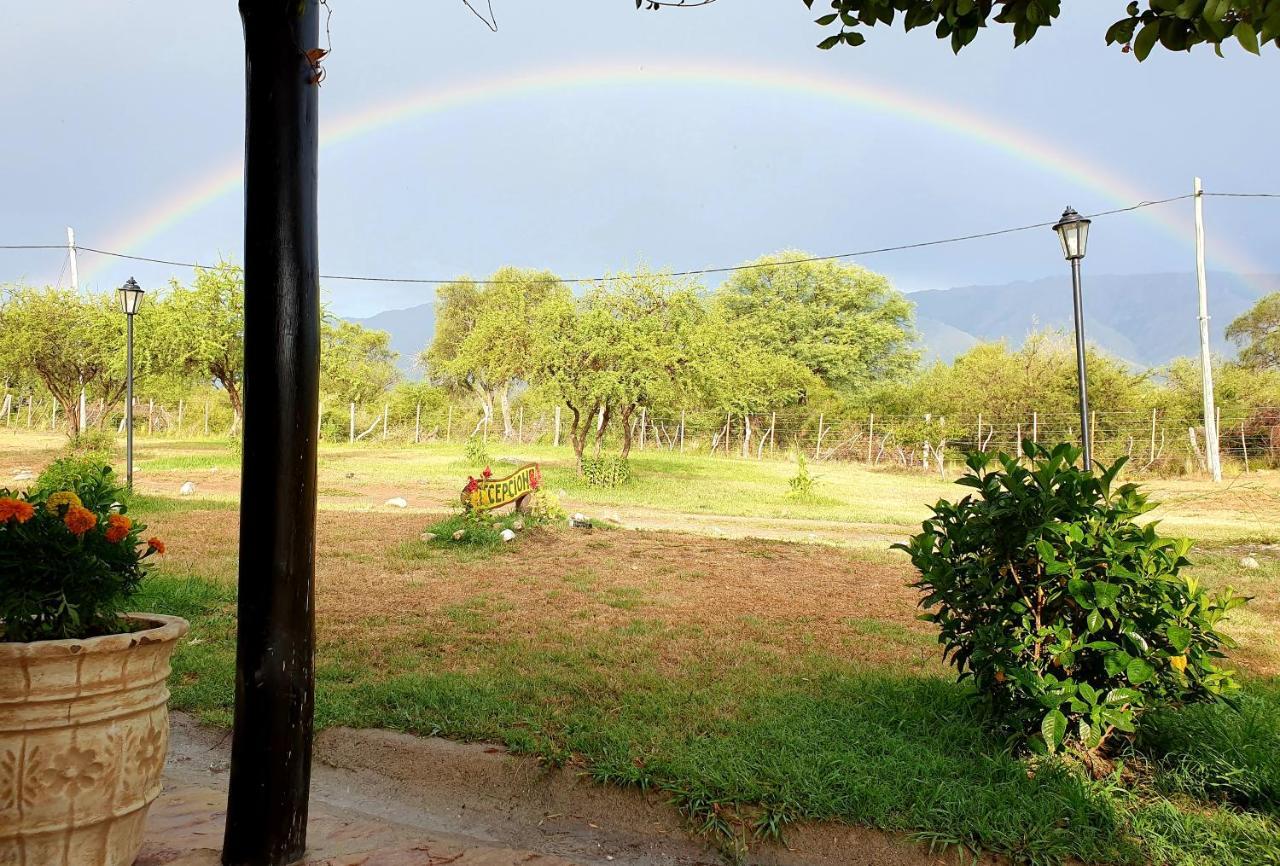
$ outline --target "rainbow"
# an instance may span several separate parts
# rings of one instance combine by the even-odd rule
[[[570,91],[669,86],[742,89],[792,93],[802,98],[827,100],[917,122],[982,144],[1095,193],[1108,203],[1124,207],[1150,197],[1129,181],[1021,129],[997,121],[973,111],[886,86],[787,69],[724,63],[679,62],[645,68],[619,62],[557,67],[424,88],[398,96],[327,122],[321,133],[322,148],[375,133],[414,118],[486,102],[525,97],[541,97]],[[238,156],[207,173],[130,221],[102,244],[105,249],[144,255],[149,242],[216,200],[237,190],[242,185],[242,157]],[[1215,239],[1215,259],[1242,276],[1261,271],[1240,252]],[[1172,218],[1168,208],[1152,208],[1139,212],[1182,240],[1189,239],[1187,228]],[[104,257],[98,257],[90,273],[104,267]]]

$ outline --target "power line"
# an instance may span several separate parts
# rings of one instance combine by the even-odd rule
[[[768,268],[785,267],[817,262],[833,261],[979,240],[1054,226],[1055,220],[1034,223],[977,233],[821,256],[815,256],[772,262],[755,262],[732,266],[719,266],[670,272],[669,276],[682,277],[721,274]],[[457,277],[448,279],[337,274],[321,274],[320,279],[377,283],[444,285],[460,281]],[[207,267],[198,263],[149,257],[77,245],[78,251],[133,261],[196,269]],[[1132,205],[1086,214],[1090,218],[1100,218],[1194,198],[1194,192],[1167,198],[1144,201]],[[555,282],[577,284],[614,282],[635,278],[636,274],[615,274],[590,277],[555,278]],[[1280,198],[1278,193],[1203,192],[1204,196],[1240,198]],[[0,245],[0,250],[24,250],[67,249],[65,244],[53,245],[25,244],[21,245]],[[504,280],[470,279],[471,283],[481,285],[509,284],[516,281]]]

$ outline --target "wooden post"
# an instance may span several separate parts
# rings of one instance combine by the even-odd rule
[[[1032,439],[1033,443],[1038,443],[1038,413],[1033,411],[1033,422]]]
[[[820,452],[824,431],[823,427],[824,423],[824,414],[820,412],[817,440],[814,456],[815,461],[820,459]]]
[[[1240,426],[1240,434],[1244,467],[1244,471],[1247,475],[1249,471],[1249,463],[1247,445],[1247,440],[1245,430],[1245,423],[1242,419]]]
[[[869,465],[872,461],[872,456],[874,429],[874,413],[870,413],[869,416],[867,449],[867,457],[866,461]]]
[[[210,406],[209,401],[206,400],[204,406],[204,436],[208,438],[209,432],[209,424]]]
[[[355,440],[356,408],[356,404],[352,401],[349,405],[349,444],[354,444]]]
[[[1153,408],[1152,415],[1150,438],[1149,463],[1153,462],[1155,458],[1156,436],[1157,410]]]
[[[771,413],[771,422],[769,435],[770,441],[770,451],[772,456],[775,450],[776,440],[776,411]]]
[[[982,446],[982,436],[983,418],[982,413],[978,413],[977,420],[977,437],[975,450],[981,450]]]
[[[1090,412],[1090,441],[1096,453],[1096,448],[1098,443],[1096,431],[1096,409]]]
[[[421,404],[417,402],[415,413],[415,425],[414,444],[420,444],[421,420]]]
[[[554,417],[554,431],[553,446],[558,448],[560,444],[561,428],[561,408],[558,404],[555,408]]]
[[[640,434],[639,449],[643,452],[646,436],[646,407],[642,407],[641,411],[640,426]]]
[[[749,459],[750,451],[750,441],[752,433],[752,429],[750,423],[750,416],[744,413],[742,417],[743,421],[742,450],[742,456]]]
[[[177,434],[181,436],[183,424],[184,406],[184,400],[180,398],[178,407],[177,428]]]
[[[384,403],[384,409],[382,421],[382,438],[385,442],[388,434],[388,426],[389,404]]]
[[[56,430],[56,422],[58,407],[58,403],[55,398],[52,402],[51,425],[51,430]]]
[[[519,408],[518,417],[518,444],[523,444],[523,405]]]
[[[237,618],[236,699],[223,853],[223,866],[280,866],[300,860],[306,851],[314,702],[314,577],[320,330],[317,218],[318,74],[310,61],[319,47],[320,3],[291,0],[240,0],[246,55],[244,306],[244,360],[245,392]]]
[[[448,444],[451,440],[452,405],[451,402],[447,407],[447,414],[446,435],[445,440]]]
[[[681,412],[679,430],[679,448],[681,453],[684,453],[685,441],[685,411],[683,408]]]
[[[153,433],[154,415],[154,399],[149,399],[148,418],[148,433],[149,437]]]
[[[27,403],[28,407],[27,420],[27,428],[30,429],[32,425],[33,406],[34,402],[33,395],[29,395]]]

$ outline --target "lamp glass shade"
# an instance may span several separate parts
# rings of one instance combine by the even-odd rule
[[[1054,228],[1059,237],[1064,257],[1068,260],[1081,259],[1085,256],[1090,220],[1079,215],[1072,208],[1068,208]]]
[[[131,316],[137,313],[145,293],[139,286],[134,279],[130,278],[118,291],[122,311],[127,315]]]

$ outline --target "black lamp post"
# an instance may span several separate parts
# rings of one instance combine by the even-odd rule
[[[1083,446],[1084,466],[1088,470],[1093,466],[1087,389],[1084,326],[1081,287],[1081,261],[1085,255],[1090,220],[1080,215],[1072,208],[1068,206],[1054,228],[1059,237],[1064,257],[1071,263],[1073,287],[1075,334],[1081,427],[1081,441]]]
[[[133,472],[133,343],[134,317],[139,309],[145,292],[131,276],[126,283],[118,289],[121,307],[127,321],[126,343],[126,483],[128,488],[132,490]]]

